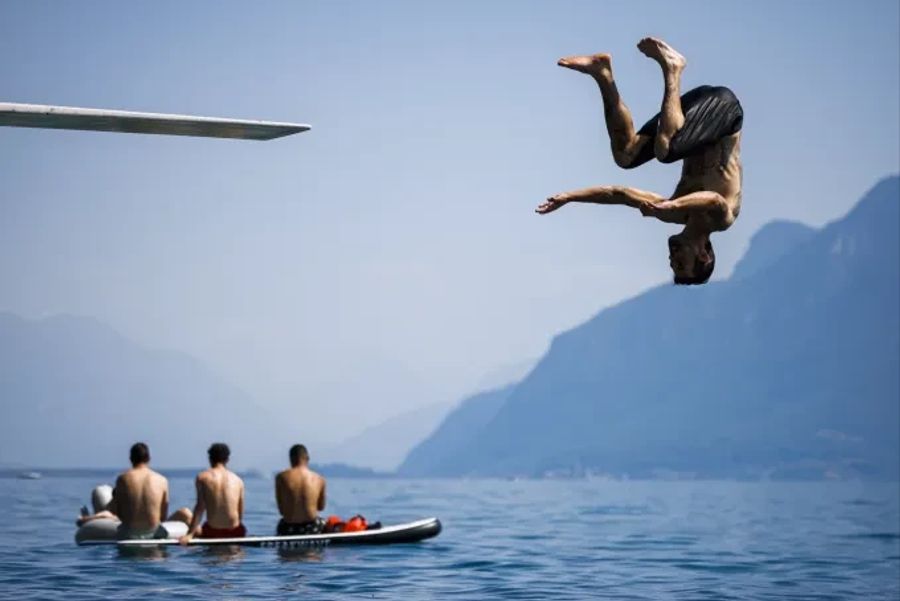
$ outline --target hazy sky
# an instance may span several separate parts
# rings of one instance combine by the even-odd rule
[[[679,166],[653,164],[623,172],[611,160],[597,89],[587,77],[556,67],[558,56],[610,50],[621,90],[639,125],[659,109],[662,87],[659,68],[634,48],[643,35],[662,36],[688,57],[685,88],[705,83],[731,86],[744,104],[745,207],[733,230],[715,237],[720,278],[727,276],[755,230],[769,220],[788,217],[817,225],[842,215],[876,179],[898,170],[900,45],[898,2],[597,2],[29,2],[0,2],[0,100],[307,122],[310,132],[267,143],[3,128],[0,134],[0,307],[30,317],[62,312],[95,316],[144,344],[192,352],[271,407],[304,408],[331,425],[351,414],[360,427],[412,407],[455,398],[472,391],[488,373],[542,354],[553,334],[583,321],[605,306],[669,279],[665,241],[674,230],[623,208],[572,206],[542,218],[532,208],[550,194],[587,185],[618,183],[669,193],[677,180]]]

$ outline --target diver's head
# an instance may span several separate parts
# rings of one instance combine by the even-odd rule
[[[708,234],[704,233],[690,237],[683,232],[668,239],[670,265],[673,271],[675,284],[684,285],[704,284],[708,281],[715,268],[715,254]]]
[[[91,494],[91,501],[95,514],[100,512],[106,510],[113,498],[113,490],[111,486],[107,484],[103,484],[94,488]]]

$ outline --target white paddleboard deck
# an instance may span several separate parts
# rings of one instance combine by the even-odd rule
[[[194,538],[187,544],[190,546],[214,546],[229,545],[290,548],[301,547],[318,547],[336,545],[363,544],[394,544],[415,542],[437,536],[442,528],[440,521],[433,517],[402,524],[387,526],[373,530],[305,535],[283,536],[251,536],[239,538],[206,539]],[[81,540],[78,545],[115,545],[126,548],[155,547],[162,545],[179,545],[178,539],[143,539],[139,540]]]

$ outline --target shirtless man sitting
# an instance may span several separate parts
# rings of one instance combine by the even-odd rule
[[[244,507],[244,485],[241,478],[226,468],[230,455],[230,448],[224,443],[213,443],[208,450],[210,468],[200,473],[196,479],[197,499],[188,533],[179,539],[182,544],[186,544],[195,536],[202,538],[238,538],[246,536],[246,529],[242,522]],[[200,523],[205,511],[208,520],[200,527]]]
[[[324,519],[319,516],[318,512],[324,510],[326,502],[326,483],[324,478],[309,468],[309,455],[305,446],[298,444],[291,447],[289,453],[291,468],[283,471],[276,476],[275,483],[276,500],[281,517],[277,527],[278,536],[313,534],[321,533],[325,525]]]
[[[570,202],[625,205],[640,210],[643,215],[665,222],[684,225],[683,232],[668,238],[670,264],[676,284],[701,284],[709,280],[715,265],[715,255],[709,238],[710,233],[727,230],[737,218],[741,207],[742,166],[740,155],[740,142],[743,113],[739,101],[728,88],[701,86],[681,95],[679,82],[687,60],[662,40],[644,37],[637,46],[641,52],[658,63],[662,69],[665,85],[661,111],[636,132],[629,110],[620,97],[612,72],[610,54],[567,57],[559,60],[559,65],[591,76],[599,86],[602,97],[606,124],[616,164],[625,169],[634,168],[654,158],[664,163],[683,160],[681,179],[670,199],[654,193],[622,186],[602,186],[554,195],[536,208],[539,215],[552,212]]]
[[[123,539],[167,538],[167,533],[160,523],[166,519],[169,500],[168,484],[167,479],[149,467],[150,455],[148,446],[139,441],[130,448],[130,460],[133,467],[118,476],[111,500],[105,509],[95,507],[99,512],[89,518],[117,518],[122,522],[118,528],[118,538]],[[190,519],[188,510],[180,509],[168,519],[186,521]]]

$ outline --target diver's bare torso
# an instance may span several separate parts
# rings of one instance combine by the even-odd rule
[[[740,154],[740,143],[741,133],[738,132],[711,145],[698,155],[688,157],[683,160],[681,177],[671,197],[673,199],[704,191],[718,193],[724,200],[726,205],[725,210],[692,211],[677,209],[657,213],[652,216],[665,222],[686,225],[689,220],[703,220],[706,229],[711,232],[723,231],[729,228],[740,214],[742,194],[742,180],[743,172]]]

